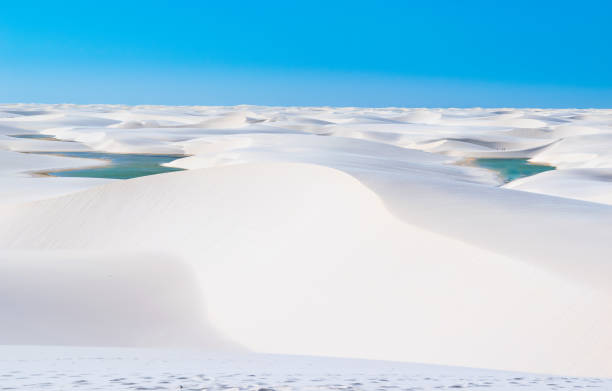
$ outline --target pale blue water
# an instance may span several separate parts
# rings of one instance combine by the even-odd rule
[[[72,157],[96,159],[102,159],[110,161],[109,165],[97,167],[49,172],[48,175],[63,177],[83,177],[96,178],[127,179],[150,175],[183,170],[179,168],[165,167],[160,165],[184,157],[186,155],[160,155],[138,154],[118,154],[99,152],[62,152],[60,153],[48,153],[51,154]]]
[[[481,159],[475,159],[474,163],[480,167],[489,169],[497,172],[502,178],[505,183],[524,177],[535,175],[539,173],[556,169],[552,166],[533,164],[528,162],[528,159],[520,158],[483,158]]]

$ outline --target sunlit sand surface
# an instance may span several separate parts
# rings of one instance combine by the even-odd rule
[[[330,370],[313,358],[313,376],[302,365],[303,356],[331,356],[576,376],[612,377],[612,262],[612,110],[495,109],[433,109],[235,106],[231,107],[189,107],[97,105],[16,105],[0,105],[0,332],[0,344],[197,349],[200,353],[237,354],[248,352],[302,356],[291,361],[300,387],[324,387],[355,388],[344,361],[335,361]],[[237,370],[235,378],[219,381],[226,367],[205,368],[203,358],[194,359],[194,369],[182,359],[167,362],[168,373],[140,368],[125,372],[112,352],[94,365],[111,365],[108,373],[89,368],[76,370],[74,387],[104,388],[115,378],[128,378],[121,387],[175,387],[179,378],[206,377],[192,387],[207,388],[211,378],[227,386],[283,389],[293,372],[275,374],[276,363],[252,369],[262,384],[248,382],[250,370]],[[525,383],[525,389],[602,388],[603,382],[568,378],[451,371],[448,377],[409,365],[394,375],[372,363],[373,376],[359,369],[355,380],[368,390],[392,383],[401,388],[466,388],[492,381],[496,390]],[[10,376],[15,388],[61,380],[49,378],[53,365],[29,355],[32,371]],[[18,366],[9,352],[0,359]],[[36,373],[44,373],[44,381],[33,380]]]

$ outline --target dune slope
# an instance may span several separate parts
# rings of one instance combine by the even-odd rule
[[[612,373],[608,359],[612,336],[607,326],[612,316],[609,291],[598,289],[511,256],[501,255],[406,223],[390,213],[379,196],[356,179],[337,170],[314,165],[277,163],[237,165],[213,169],[178,172],[113,183],[54,199],[2,209],[3,223],[0,229],[0,245],[4,250],[113,252],[146,250],[169,253],[198,270],[204,303],[212,326],[234,343],[253,350],[280,353],[351,356],[571,374],[605,375]],[[16,294],[13,299],[35,313],[40,302],[28,301]],[[198,315],[189,308],[178,308],[180,320]],[[57,343],[52,335],[46,342]],[[141,298],[130,298],[136,304]]]

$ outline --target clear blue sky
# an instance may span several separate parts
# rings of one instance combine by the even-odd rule
[[[0,7],[0,102],[171,104],[230,104],[400,106],[475,106],[612,107],[612,0],[554,1],[543,0],[477,1],[408,0],[296,1],[210,1],[108,0],[98,1],[3,1]]]

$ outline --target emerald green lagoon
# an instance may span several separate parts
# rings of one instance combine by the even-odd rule
[[[182,168],[165,167],[160,165],[186,156],[184,155],[166,155],[132,154],[119,154],[99,152],[62,152],[60,153],[45,153],[47,154],[81,158],[98,159],[106,160],[111,163],[104,166],[47,172],[46,174],[61,177],[83,177],[96,178],[127,179],[150,175],[183,170]]]
[[[473,160],[476,166],[496,171],[505,183],[521,178],[534,175],[543,172],[553,170],[556,168],[552,166],[529,163],[527,158],[482,158]]]

